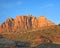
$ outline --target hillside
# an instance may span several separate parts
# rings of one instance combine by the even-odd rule
[[[5,38],[17,41],[29,42],[31,45],[31,46],[35,46],[40,44],[43,43],[49,43],[60,44],[60,25],[56,25],[51,21],[47,19],[46,18],[45,16],[41,16],[37,18],[33,16],[18,16],[14,19],[12,18],[8,18],[5,22],[0,25],[0,38]]]

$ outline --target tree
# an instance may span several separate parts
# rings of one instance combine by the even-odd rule
[[[29,17],[34,17],[37,18],[31,14],[28,14]]]
[[[59,25],[60,27],[60,24],[58,24]]]
[[[30,17],[32,17],[32,14],[27,15]]]

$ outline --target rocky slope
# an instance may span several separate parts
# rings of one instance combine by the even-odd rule
[[[0,32],[6,32],[4,31],[11,32],[22,31],[34,29],[39,29],[43,27],[53,26],[56,25],[52,22],[48,20],[47,20],[45,16],[41,16],[38,18],[31,16],[18,16],[14,19],[12,18],[8,18],[5,22],[0,25]]]

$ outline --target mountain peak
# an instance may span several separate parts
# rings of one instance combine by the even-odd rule
[[[9,18],[5,21],[9,22],[14,20],[14,19],[10,17],[11,18]]]
[[[55,24],[54,23],[46,19],[46,17],[45,16],[41,16],[39,18],[35,18],[35,17],[29,17],[29,16],[18,16],[14,20],[13,18],[9,18],[6,20],[6,22],[4,22],[4,24],[2,24],[2,27],[0,27],[0,29],[3,29],[3,31],[19,31],[22,30],[23,32],[24,30],[31,30],[31,29],[34,29],[34,28],[37,29],[41,27],[44,27],[44,28],[48,26],[54,26]],[[47,25],[47,24],[49,24]],[[4,29],[5,28],[5,29]],[[1,30],[0,31],[1,31]]]
[[[40,16],[39,19],[42,20],[46,20],[46,17],[44,16]]]

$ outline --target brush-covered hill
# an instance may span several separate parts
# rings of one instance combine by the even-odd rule
[[[17,16],[17,17],[13,19],[14,18],[8,18],[5,22],[0,25],[0,38],[5,38],[18,41],[28,42],[31,43],[31,46],[35,46],[42,43],[49,43],[60,44],[60,23],[59,25],[55,25],[52,21],[48,20],[45,16],[41,16],[37,18],[33,16]]]

